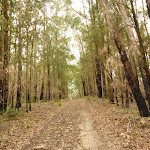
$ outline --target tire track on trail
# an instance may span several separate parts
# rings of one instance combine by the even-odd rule
[[[21,149],[24,150],[32,150],[36,149],[55,150],[61,150],[65,149],[70,150],[76,149],[77,145],[80,145],[80,137],[79,139],[80,129],[78,128],[78,124],[80,124],[80,115],[79,110],[81,109],[78,100],[71,100],[73,101],[69,101],[56,113],[55,113],[51,119],[49,119],[47,123],[40,132],[39,135],[35,135],[30,141],[30,144],[26,145]]]

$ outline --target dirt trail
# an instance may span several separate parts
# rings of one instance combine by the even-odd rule
[[[83,147],[86,149],[91,150],[108,150],[112,149],[108,146],[109,143],[104,141],[103,137],[98,134],[96,130],[95,130],[93,126],[94,122],[94,120],[91,113],[87,110],[84,110],[83,108],[82,113],[82,121],[79,127],[80,127],[80,133]],[[84,105],[83,106],[84,108]]]
[[[22,107],[22,112],[25,115],[16,116],[16,120],[10,120],[0,123],[0,150],[139,150],[150,150],[150,120],[147,118],[141,118],[136,114],[129,113],[125,110],[120,108],[122,106],[117,107],[111,104],[106,99],[91,98],[93,99],[78,99],[66,101],[60,101],[61,105],[56,102],[38,103],[32,105],[32,111],[27,114],[25,113],[25,107]],[[26,128],[27,120],[31,126],[28,128]],[[134,104],[130,110],[136,110]],[[143,124],[140,124],[141,120],[145,123],[143,128]]]
[[[94,120],[93,120],[91,112],[90,114],[90,110],[87,106],[87,102],[83,99],[79,99],[77,100],[68,101],[66,105],[61,108],[59,112],[52,117],[43,128],[38,135],[33,135],[35,136],[31,138],[30,143],[25,145],[22,149],[23,150],[30,150],[34,149],[39,150],[45,149],[54,150],[107,150],[111,149],[106,145],[108,145],[93,127]]]
[[[84,112],[82,113],[83,119],[83,120],[80,126],[80,127],[81,132],[80,133],[83,146],[84,147],[91,150],[98,149],[99,141],[97,133],[93,128],[93,122],[94,122],[92,118],[88,112]]]

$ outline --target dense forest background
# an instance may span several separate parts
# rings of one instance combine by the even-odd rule
[[[150,0],[142,1],[141,10],[138,6],[137,1],[129,0],[124,1],[122,0],[86,0],[88,1],[81,0],[82,11],[78,11],[73,8],[71,0],[9,0],[1,0],[0,3],[0,108],[1,114],[9,109],[19,109],[22,103],[26,103],[26,111],[31,110],[31,103],[36,102],[64,99],[70,97],[77,97],[90,96],[109,99],[111,103],[115,103],[124,107],[129,107],[130,102],[136,102],[141,116],[149,117],[150,103],[150,67],[149,69],[150,45],[149,24],[148,24],[150,12]],[[73,46],[78,47],[80,54],[80,59],[76,65],[72,61],[76,58],[71,51],[73,47],[71,42],[72,35],[77,44]]]

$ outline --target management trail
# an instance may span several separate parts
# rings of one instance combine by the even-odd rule
[[[109,142],[110,141],[106,141],[103,136],[99,134],[93,126],[95,121],[92,115],[90,108],[90,106],[86,100],[82,99],[79,99],[75,100],[71,100],[66,103],[62,108],[49,119],[38,135],[34,135],[31,139],[29,144],[25,145],[22,149],[23,150],[54,150],[106,150],[113,149],[113,148]]]
[[[32,111],[28,113],[25,113],[25,104],[21,109],[19,114],[16,118],[6,121],[0,122],[0,150],[150,150],[150,122],[149,118],[142,118],[138,115],[138,111],[135,103],[131,104],[130,109],[123,109],[121,105],[117,106],[114,104],[110,104],[108,100],[104,99],[94,98],[90,98],[86,97],[86,98],[75,99],[71,100],[51,101],[43,103],[32,103]]]

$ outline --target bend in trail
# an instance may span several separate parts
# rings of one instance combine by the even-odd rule
[[[38,135],[34,135],[31,139],[29,144],[25,145],[22,149],[23,150],[30,150],[35,149],[40,150],[44,149],[59,150],[107,150],[111,149],[108,142],[100,135],[97,132],[93,127],[94,120],[91,113],[86,101],[82,99],[81,99],[69,101],[50,119],[49,119]]]

